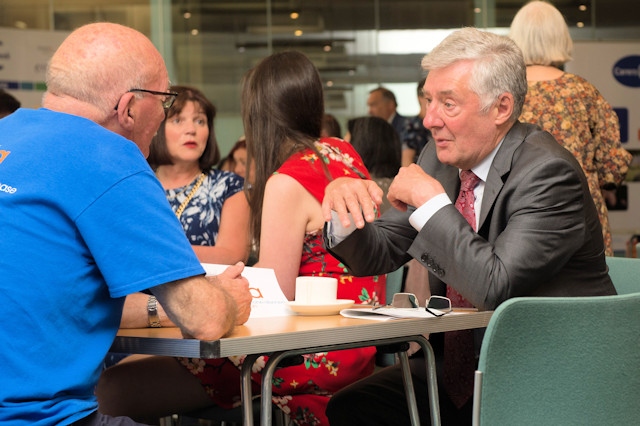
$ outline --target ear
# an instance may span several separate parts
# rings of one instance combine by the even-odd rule
[[[132,113],[135,102],[135,94],[131,93],[125,93],[119,100],[116,112],[119,125],[124,129],[130,130],[134,127],[135,118],[134,120],[135,112]]]
[[[514,109],[514,98],[511,93],[505,92],[499,96],[498,100],[495,106],[496,112],[495,121],[497,125],[501,125],[510,120]]]

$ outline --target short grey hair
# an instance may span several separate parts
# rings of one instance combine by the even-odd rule
[[[568,27],[562,14],[551,4],[545,1],[531,1],[519,10],[511,23],[509,35],[522,50],[526,65],[543,65],[560,67],[572,59],[573,44]]]
[[[503,93],[511,93],[514,98],[514,109],[510,119],[516,121],[522,109],[527,91],[526,68],[521,51],[512,40],[507,37],[469,27],[465,27],[450,34],[422,60],[422,68],[427,71],[444,68],[461,61],[474,61],[473,73],[470,79],[470,89],[480,97],[483,112],[487,112]]]

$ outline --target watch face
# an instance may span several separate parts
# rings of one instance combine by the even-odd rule
[[[149,296],[147,305],[148,317],[148,324],[150,327],[157,328],[161,326],[157,309],[157,300],[155,296]]]

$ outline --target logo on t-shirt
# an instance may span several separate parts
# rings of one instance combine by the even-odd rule
[[[18,188],[15,188],[1,182],[0,183],[0,192],[4,192],[12,194],[16,192]],[[10,151],[2,150],[0,150],[0,163],[1,163],[7,158],[10,153]]]

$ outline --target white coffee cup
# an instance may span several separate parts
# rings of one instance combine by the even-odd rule
[[[330,277],[306,276],[296,277],[295,296],[295,302],[300,304],[309,305],[324,305],[337,303],[337,279]]]

